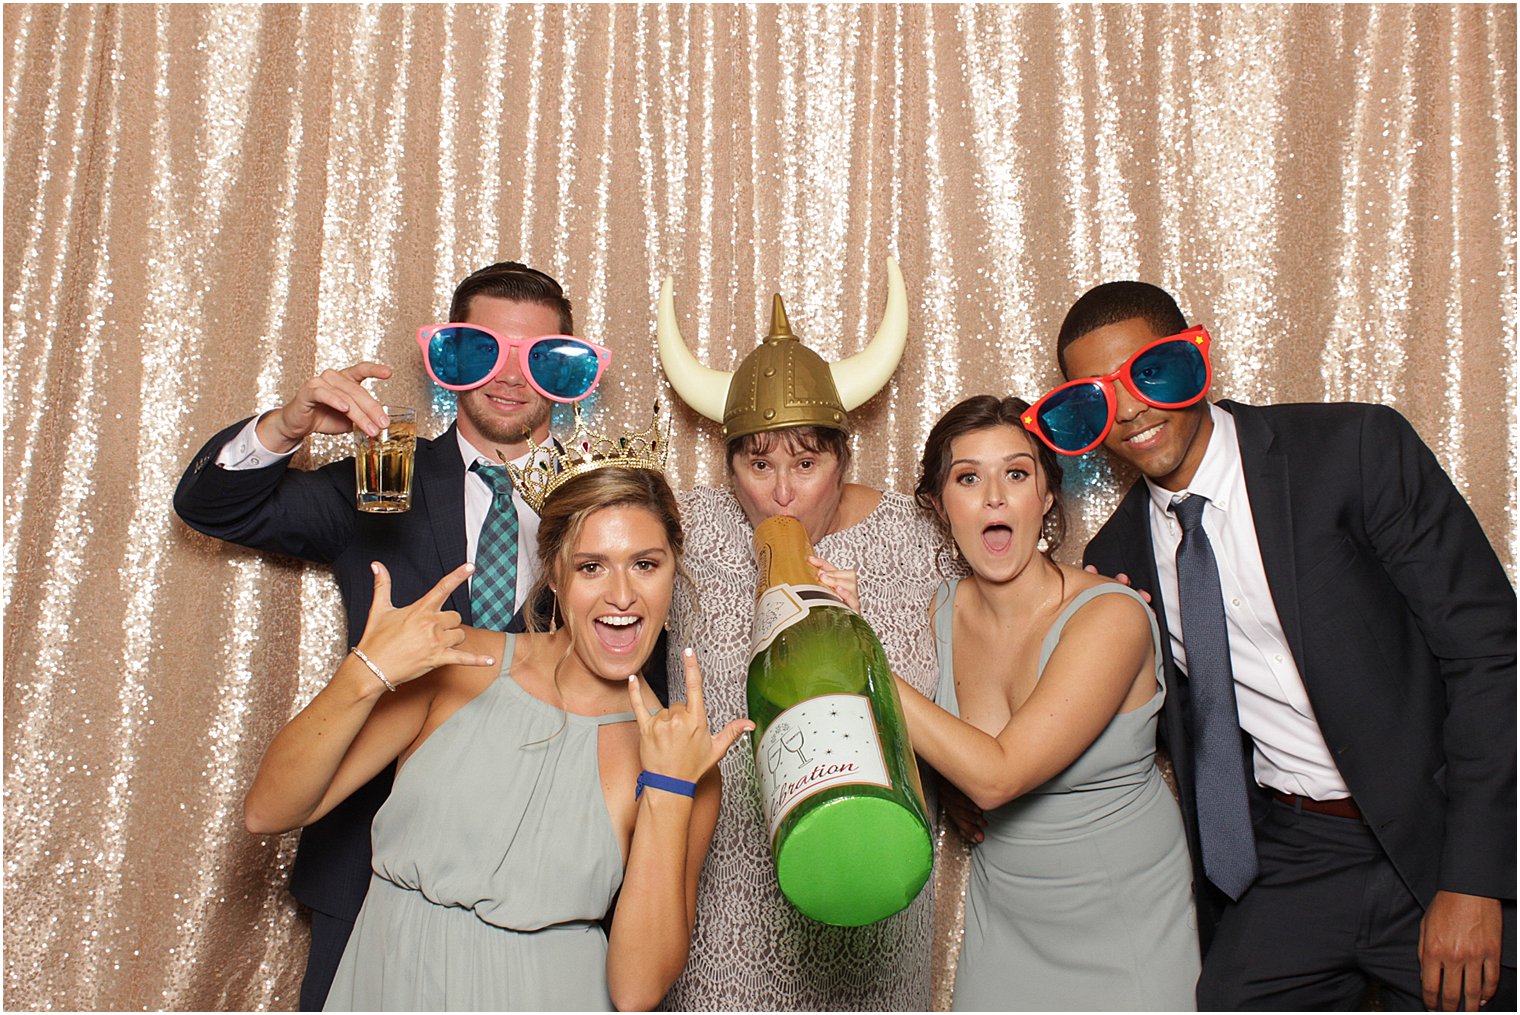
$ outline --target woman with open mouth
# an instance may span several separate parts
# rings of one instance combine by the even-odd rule
[[[847,481],[852,453],[849,413],[885,387],[902,354],[907,333],[907,299],[899,267],[888,258],[888,304],[875,336],[865,349],[841,363],[827,363],[793,332],[780,295],[773,297],[769,332],[731,374],[698,364],[677,327],[672,283],[667,281],[660,300],[657,329],[662,365],[676,393],[691,407],[721,426],[730,486],[683,491],[681,502],[696,584],[679,592],[672,611],[673,645],[696,644],[701,650],[714,722],[747,714],[745,694],[757,578],[753,526],[776,515],[798,518],[818,554],[858,567],[867,618],[895,671],[930,693],[936,681],[932,640],[922,624],[922,605],[942,577],[943,541],[932,520],[904,495]],[[667,1010],[927,1010],[931,1004],[932,884],[903,912],[865,927],[836,927],[811,920],[789,904],[778,886],[752,752],[735,750],[722,761],[725,795],[699,898],[700,914],[688,967],[665,1000]],[[679,688],[680,670],[670,666],[672,694]]]
[[[941,586],[929,614],[939,656],[940,682],[933,701],[900,678],[897,683],[916,753],[984,810],[985,825],[972,856],[963,946],[953,992],[956,1010],[1192,1010],[1199,963],[1188,856],[1180,812],[1155,763],[1157,717],[1165,694],[1155,620],[1138,594],[1119,584],[1050,559],[1065,531],[1060,464],[1020,424],[1024,401],[982,394],[957,404],[933,427],[927,441],[915,497],[944,524],[972,575]],[[835,585],[849,599],[854,593],[847,575]]]
[[[720,793],[716,763],[751,722],[738,718],[710,736],[695,656],[684,655],[687,700],[664,710],[638,676],[666,619],[682,560],[684,538],[673,494],[653,460],[636,467],[591,465],[591,471],[548,470],[539,489],[541,581],[554,595],[547,631],[517,635],[465,628],[442,604],[471,571],[465,564],[410,607],[392,607],[388,574],[376,564],[375,600],[364,635],[322,691],[272,741],[245,802],[246,824],[255,833],[280,832],[318,819],[394,759],[399,765],[393,792],[373,821],[374,874],[327,1001],[328,1010],[646,1010],[658,1003],[685,963],[695,912],[697,881],[717,817]],[[612,911],[610,939],[600,921]]]

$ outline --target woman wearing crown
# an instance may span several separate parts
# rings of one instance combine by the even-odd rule
[[[392,607],[388,574],[376,563],[374,603],[364,635],[321,693],[273,739],[245,801],[245,821],[252,832],[275,833],[317,820],[393,760],[399,765],[393,792],[374,820],[372,882],[327,1002],[329,1010],[647,1009],[658,1002],[686,961],[699,874],[719,809],[718,760],[750,723],[737,719],[710,736],[696,658],[683,658],[687,702],[663,709],[638,677],[665,620],[682,565],[683,534],[673,494],[660,473],[664,445],[653,429],[628,441],[577,433],[549,470],[514,474],[540,515],[541,582],[556,598],[547,631],[519,636],[465,628],[442,604],[471,571],[465,564],[411,606]],[[610,940],[599,922],[617,900]]]
[[[780,296],[774,298],[771,331],[732,375],[698,364],[678,331],[670,280],[665,281],[658,312],[659,349],[666,376],[687,405],[722,425],[731,489],[692,489],[679,498],[697,595],[679,589],[671,612],[672,646],[699,645],[709,713],[717,724],[746,715],[745,692],[756,576],[752,547],[753,525],[779,513],[802,520],[818,555],[857,566],[863,612],[882,642],[894,671],[928,694],[937,683],[933,642],[923,621],[925,605],[951,563],[936,560],[943,542],[932,520],[907,497],[845,481],[851,453],[848,413],[884,387],[901,357],[907,334],[907,300],[900,270],[890,258],[887,308],[875,337],[863,352],[830,366],[792,334]],[[757,794],[753,756],[740,749],[722,759],[724,790],[718,824],[698,895],[699,917],[687,967],[664,1003],[669,1010],[927,1010],[930,1003],[932,892],[928,887],[906,911],[874,925],[852,928],[828,926],[804,918],[780,894]],[[680,667],[671,667],[672,694],[679,693]]]

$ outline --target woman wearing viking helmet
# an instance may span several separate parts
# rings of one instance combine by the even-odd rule
[[[780,296],[774,298],[770,332],[731,375],[697,363],[678,331],[670,279],[664,283],[658,311],[659,348],[665,372],[679,396],[702,415],[722,424],[730,489],[691,489],[679,497],[696,595],[682,587],[671,607],[671,652],[695,644],[705,676],[707,711],[715,727],[746,715],[745,686],[757,574],[752,548],[753,525],[780,513],[800,519],[819,556],[857,569],[862,612],[879,636],[894,672],[930,695],[937,679],[932,639],[923,619],[928,599],[945,574],[936,558],[944,542],[932,519],[905,496],[845,481],[851,454],[848,414],[883,388],[901,358],[907,333],[907,302],[901,271],[888,258],[889,294],[881,326],[865,351],[831,366],[792,334]],[[932,884],[903,913],[867,927],[843,928],[816,923],[795,910],[780,893],[757,795],[754,761],[750,751],[736,750],[721,761],[724,788],[719,820],[699,887],[697,923],[687,967],[665,999],[669,1010],[927,1010],[930,1003]],[[681,666],[671,666],[672,696],[680,698]]]

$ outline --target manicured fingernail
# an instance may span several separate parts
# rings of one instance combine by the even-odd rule
[[[464,569],[468,572],[473,572],[475,569],[475,564],[467,562],[464,566]]]
[[[379,573],[379,566],[377,562],[372,562],[370,566],[372,573],[377,574]]]
[[[484,665],[494,665],[495,661],[493,657],[486,656]]]
[[[689,658],[694,656],[694,650],[689,646],[683,649],[683,655]]]

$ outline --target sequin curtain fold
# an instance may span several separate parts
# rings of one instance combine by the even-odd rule
[[[1167,285],[1216,336],[1216,393],[1256,402],[1351,398],[1392,403],[1415,423],[1469,499],[1513,576],[1516,556],[1515,8],[1507,6],[1187,7],[141,6],[7,6],[4,11],[4,985],[7,1008],[291,1008],[307,933],[283,887],[295,840],[243,832],[240,798],[273,731],[320,686],[343,648],[337,596],[324,570],[228,547],[187,531],[168,506],[189,455],[221,426],[279,402],[317,369],[371,357],[396,366],[386,399],[429,407],[433,433],[449,419],[417,363],[411,330],[444,314],[452,285],[475,266],[512,257],[546,268],[566,283],[583,334],[614,347],[617,358],[592,407],[600,420],[639,420],[657,398],[673,419],[676,486],[723,481],[717,434],[673,399],[659,372],[651,330],[660,278],[674,275],[681,329],[706,363],[730,369],[762,334],[771,291],[784,293],[794,328],[830,359],[859,350],[875,327],[885,294],[885,255],[901,259],[911,294],[913,337],[893,386],[858,412],[856,479],[907,490],[929,425],[961,396],[987,390],[1034,396],[1055,381],[1052,336],[1070,300],[1095,282],[1133,276]],[[1072,469],[1077,548],[1114,504],[1123,481],[1096,455]],[[940,966],[954,962],[955,910],[944,921]],[[345,453],[335,438],[302,453],[315,462]]]

